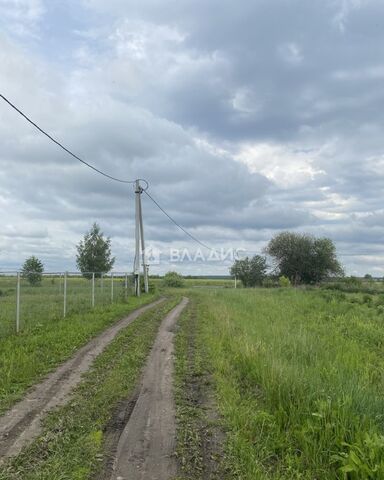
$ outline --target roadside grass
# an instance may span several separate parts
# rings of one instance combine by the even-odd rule
[[[218,404],[227,432],[226,450],[232,475],[239,480],[269,479],[290,480],[338,479],[359,480],[384,478],[384,402],[383,391],[384,343],[383,312],[375,299],[366,303],[359,298],[354,302],[350,301],[352,297],[338,293],[290,289],[214,290],[194,292],[192,296],[198,299],[198,317],[209,365],[214,377]]]
[[[119,319],[124,317],[138,307],[151,302],[159,296],[150,294],[139,297],[130,297],[128,303],[113,304],[102,307],[97,307],[92,311],[80,314],[75,314],[42,324],[37,323],[33,326],[17,335],[0,338],[0,415],[25,393],[26,389],[37,382],[46,374],[60,363],[70,357],[77,349],[85,344],[94,336]]]
[[[85,480],[93,477],[101,467],[103,459],[104,430],[114,413],[119,403],[133,393],[143,366],[154,340],[161,320],[181,299],[172,297],[163,304],[142,315],[130,325],[119,333],[117,337],[95,361],[91,369],[85,376],[81,384],[77,387],[71,400],[67,405],[50,413],[45,420],[43,434],[30,446],[0,469],[0,480]]]

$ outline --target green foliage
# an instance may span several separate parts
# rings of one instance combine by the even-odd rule
[[[348,286],[358,287],[358,288],[362,287],[363,283],[362,280],[354,276],[350,276],[343,279],[342,283],[343,283]]]
[[[291,286],[291,284],[290,279],[283,275],[279,277],[279,286],[282,287],[287,287]]]
[[[262,282],[262,286],[266,288],[272,288],[276,286],[276,282],[270,277],[265,277]]]
[[[96,277],[100,277],[102,272],[103,273],[109,272],[113,266],[116,258],[111,256],[111,242],[110,238],[104,238],[104,235],[101,231],[100,226],[95,222],[90,230],[90,231],[86,233],[83,240],[78,244],[76,260],[78,268],[82,272],[84,277],[88,278],[92,278],[92,275],[88,272],[96,272]]]
[[[376,433],[370,434],[366,432],[362,440],[358,439],[356,443],[350,444],[343,442],[346,451],[333,456],[334,463],[341,465],[338,470],[342,474],[342,478],[347,480],[371,480],[384,478],[384,436]]]
[[[306,284],[317,283],[330,276],[343,274],[342,268],[336,257],[336,250],[332,240],[325,238],[316,238],[311,235],[288,232],[282,232],[271,239],[266,249],[266,253],[273,257],[278,275],[283,275],[289,278],[292,284],[298,284],[302,283]]]
[[[42,274],[44,270],[43,264],[36,256],[32,256],[25,261],[22,268],[22,276],[27,279],[30,284],[35,286],[40,284],[42,279]]]
[[[163,280],[163,285],[167,287],[178,288],[180,288],[184,286],[184,280],[182,276],[176,272],[172,271],[165,273]]]
[[[258,285],[262,285],[263,280],[266,275],[267,265],[266,258],[260,255],[256,255],[251,258],[247,257],[243,259],[237,260],[235,262],[232,266],[230,270],[231,275],[236,277],[241,280],[244,287],[254,287]]]

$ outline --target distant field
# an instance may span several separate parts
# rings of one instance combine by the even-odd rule
[[[226,434],[225,457],[226,469],[230,478],[251,480],[258,479],[307,479],[343,479],[356,480],[384,478],[384,355],[384,295],[353,294],[318,290],[306,291],[289,289],[214,289],[195,289],[191,294],[196,307],[197,328],[195,382],[205,369],[212,378],[218,407]],[[180,434],[188,439],[198,437],[200,431],[189,432],[196,416],[195,412],[184,424],[189,428]],[[193,322],[183,321],[180,335],[186,336]],[[185,415],[186,406],[182,405],[179,410]],[[191,451],[188,440],[185,451]],[[184,362],[177,367],[183,371]],[[198,474],[187,478],[200,478]],[[177,380],[183,385],[183,377]]]
[[[206,286],[209,287],[234,287],[234,280],[230,279],[213,279],[209,278],[205,279],[203,278],[200,278],[196,279],[185,279],[185,283],[187,287],[195,287],[193,286],[200,287]]]

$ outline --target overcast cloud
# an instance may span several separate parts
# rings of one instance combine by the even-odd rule
[[[348,274],[384,275],[384,209],[383,204],[384,166],[383,130],[384,32],[380,19],[384,18],[384,3],[380,0],[244,0],[240,2],[221,0],[136,1],[124,0],[0,0],[0,91],[75,152],[116,177],[148,179],[152,195],[181,224],[212,247],[241,247],[259,253],[273,234],[286,229],[328,236],[335,241]],[[2,220],[0,239],[0,268],[18,268],[28,255],[39,255],[48,270],[75,269],[75,244],[95,220],[111,238],[119,270],[132,269],[134,196],[132,187],[111,182],[80,165],[38,133],[4,103],[0,103],[0,205]],[[170,247],[199,248],[144,197],[143,202],[147,243],[167,252]],[[185,263],[171,267],[185,273],[228,273],[228,263]],[[154,266],[152,272],[165,272],[170,266]]]

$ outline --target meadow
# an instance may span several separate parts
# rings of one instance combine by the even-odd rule
[[[54,321],[63,317],[64,309],[64,275],[43,274],[41,284],[33,286],[25,278],[21,278],[20,285],[20,330],[26,330]],[[0,338],[15,333],[16,329],[16,309],[17,279],[15,275],[0,274]],[[92,281],[77,275],[68,275],[67,280],[66,305],[66,315],[89,312],[92,307]],[[130,278],[126,290],[124,276],[115,276],[113,282],[113,295],[110,275],[95,279],[95,307],[105,306],[112,303],[125,302],[133,293],[133,285]]]
[[[177,383],[180,398],[180,386],[205,377],[211,379],[225,437],[224,470],[229,478],[245,480],[264,479],[340,479],[359,480],[384,478],[384,399],[383,395],[384,295],[354,294],[316,289],[311,290],[287,289],[191,289],[197,325],[195,347],[196,364],[191,378],[185,377],[185,351],[191,348],[185,341],[194,322],[182,319],[178,342]],[[197,416],[196,405],[188,405],[182,397],[178,407],[179,425],[179,442],[188,437],[188,444],[199,436],[199,431],[193,432],[193,425]],[[187,478],[204,478],[202,466],[188,471],[196,473]],[[205,416],[203,407],[200,416]]]

